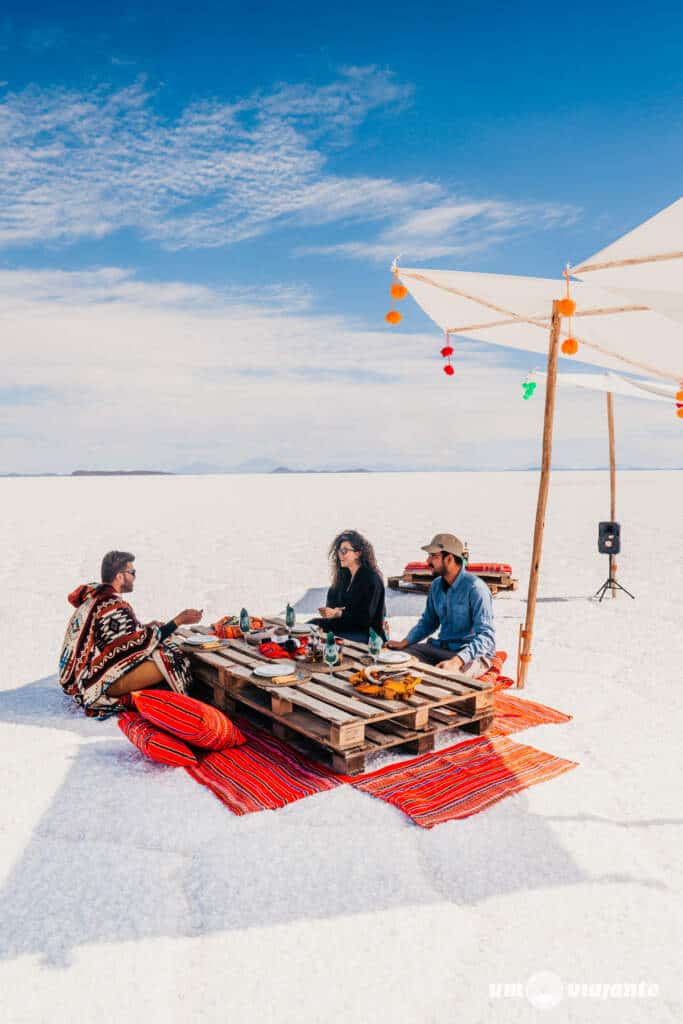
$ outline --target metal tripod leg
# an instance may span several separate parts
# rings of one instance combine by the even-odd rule
[[[602,601],[608,589],[617,589],[622,591],[634,600],[636,598],[614,578],[610,576],[602,585],[594,595],[594,600],[596,597],[600,603]]]

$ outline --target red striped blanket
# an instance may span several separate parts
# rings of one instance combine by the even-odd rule
[[[334,788],[345,780],[310,760],[286,744],[258,729],[243,719],[239,719],[239,727],[248,740],[246,744],[210,754],[202,758],[199,764],[185,769],[196,781],[206,786],[235,814],[241,815],[256,811],[279,808],[310,795]]]
[[[353,783],[354,788],[387,802],[400,809],[422,828],[429,828],[447,821],[464,818],[478,813],[504,798],[536,784],[549,780],[575,767],[577,763],[562,759],[503,737],[493,738],[482,737],[459,744],[451,749],[382,769]]]
[[[359,776],[351,777],[333,773],[243,719],[237,720],[248,741],[245,745],[203,757],[198,765],[185,769],[197,782],[208,787],[230,810],[239,815],[261,810],[278,808],[309,795],[347,784],[400,807],[419,824],[430,827],[442,820],[468,816],[515,792],[551,778],[575,765],[540,751],[503,739],[508,733],[545,723],[567,721],[571,717],[546,706],[501,693],[495,695],[496,718],[488,735],[456,744],[452,747]],[[456,797],[450,798],[449,779],[457,789]]]
[[[507,692],[496,692],[494,696],[494,721],[487,733],[487,737],[508,735],[536,725],[563,723],[571,720],[572,716],[538,703],[516,697]]]

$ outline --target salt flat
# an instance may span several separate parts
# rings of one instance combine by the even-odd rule
[[[2,816],[0,830],[0,1019],[7,1024],[72,1021],[468,1021],[679,1021],[680,1001],[681,802],[680,798],[681,666],[681,472],[621,472],[618,479],[618,515],[624,530],[618,575],[637,599],[587,601],[606,576],[608,560],[596,551],[597,521],[609,516],[606,472],[563,473],[552,479],[528,696],[574,714],[572,723],[529,730],[518,738],[582,764],[577,770],[502,802],[478,816],[423,832],[397,811],[346,786],[272,812],[237,818],[181,771],[145,763],[112,722],[87,721],[61,694],[53,674],[74,585],[95,577],[103,551],[116,546],[136,552],[138,576],[133,602],[141,618],[166,618],[188,604],[205,608],[206,621],[246,605],[253,614],[275,612],[326,582],[326,547],[338,529],[354,527],[371,537],[385,574],[397,573],[436,530],[451,530],[468,541],[474,560],[511,561],[521,590],[495,599],[499,646],[513,653],[524,609],[537,481],[534,473],[46,479],[0,480],[5,542],[0,593],[0,747]],[[650,995],[568,993],[545,1013],[557,979],[566,984],[646,983]],[[420,601],[392,616],[393,636],[401,635]]]

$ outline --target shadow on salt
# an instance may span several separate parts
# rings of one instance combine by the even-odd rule
[[[86,944],[131,941],[154,937],[186,937],[315,919],[327,919],[403,907],[435,904],[476,905],[514,891],[598,881],[579,868],[544,817],[530,813],[526,794],[520,794],[475,817],[423,832],[394,808],[346,786],[302,800],[279,811],[235,817],[180,769],[165,768],[147,761],[119,734],[114,724],[88,720],[62,695],[54,676],[0,695],[0,721],[73,731],[83,740],[64,780],[0,892],[3,915],[0,958],[39,953],[49,966],[67,965],[73,950]]]

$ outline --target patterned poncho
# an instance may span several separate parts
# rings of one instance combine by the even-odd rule
[[[70,694],[88,715],[103,717],[125,709],[125,705],[120,698],[107,696],[107,690],[119,678],[148,659],[152,659],[171,689],[181,693],[185,693],[191,680],[189,661],[170,640],[160,641],[158,627],[139,622],[130,604],[108,584],[92,584],[78,586],[67,598],[76,609],[68,624],[59,663],[60,683],[65,693]]]

